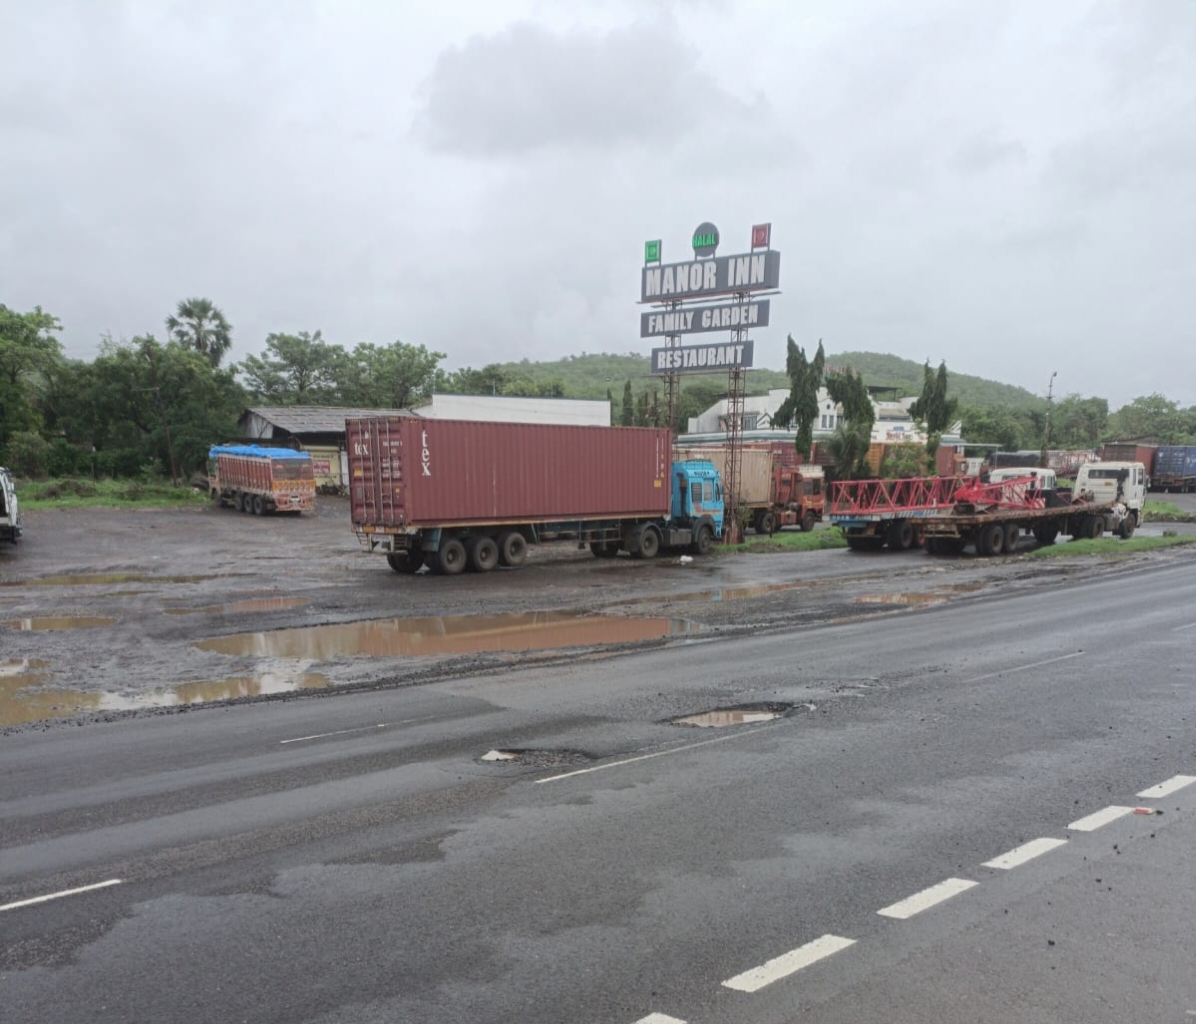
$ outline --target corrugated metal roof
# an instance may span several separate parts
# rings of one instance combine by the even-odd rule
[[[278,428],[293,434],[318,433],[344,433],[346,418],[382,415],[415,416],[410,410],[374,409],[346,407],[312,406],[288,406],[284,407],[249,407],[242,415],[242,421],[247,414],[254,414]]]

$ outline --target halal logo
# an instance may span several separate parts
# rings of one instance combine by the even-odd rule
[[[719,233],[717,227],[709,222],[704,222],[696,228],[693,236],[692,243],[695,256],[701,258],[714,256],[719,243]]]

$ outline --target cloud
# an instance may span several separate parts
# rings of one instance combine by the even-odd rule
[[[684,138],[711,121],[741,118],[757,112],[763,101],[747,104],[730,94],[698,66],[696,51],[680,43],[666,22],[640,23],[603,33],[580,31],[555,34],[523,21],[491,36],[476,36],[441,53],[422,91],[424,106],[416,121],[416,134],[433,150],[468,157],[519,156],[551,147],[600,152],[627,143],[662,143]]]
[[[952,163],[956,170],[965,174],[976,174],[986,172],[1004,164],[1014,163],[1023,164],[1027,161],[1027,152],[1025,146],[1018,140],[1000,140],[983,137],[978,137],[966,141],[957,147]]]

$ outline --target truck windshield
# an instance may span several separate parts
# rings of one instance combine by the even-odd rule
[[[1120,469],[1096,469],[1088,471],[1087,475],[1088,479],[1114,480],[1118,479],[1120,475],[1127,471]]]

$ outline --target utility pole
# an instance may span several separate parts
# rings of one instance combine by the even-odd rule
[[[1044,441],[1040,461],[1042,468],[1046,468],[1048,463],[1048,454],[1051,438],[1051,413],[1053,397],[1053,382],[1057,375],[1057,371],[1053,371],[1049,380],[1048,386]]]
[[[161,398],[160,391],[160,385],[154,352],[154,345],[152,341],[147,341],[143,348],[151,367],[155,400],[164,429],[170,467],[172,485],[177,485],[177,472],[169,425]]]

